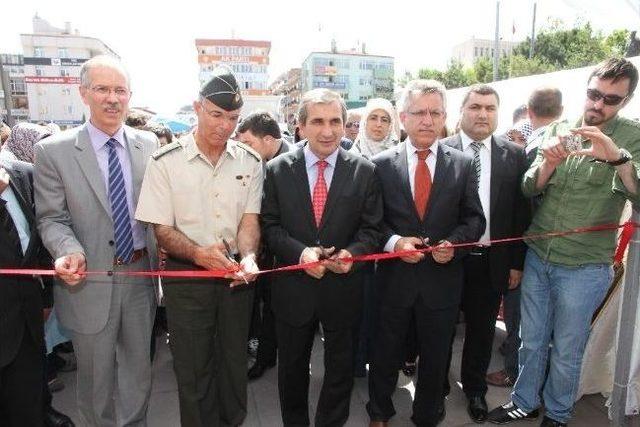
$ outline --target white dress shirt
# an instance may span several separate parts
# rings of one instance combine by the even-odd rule
[[[409,178],[411,193],[415,200],[415,173],[419,159],[417,153],[419,151],[407,137],[405,143]],[[429,148],[430,153],[425,160],[433,182],[437,160],[438,141],[436,140]],[[393,252],[397,241],[403,236],[397,235],[392,235],[384,246],[384,251],[389,252]]]
[[[312,152],[307,144],[304,149],[305,164],[308,178],[309,188],[312,199],[313,197],[313,191],[316,184],[318,172],[318,163],[320,159]],[[323,173],[327,187],[327,191],[329,191],[331,185],[333,174],[334,173],[339,149],[337,149],[323,160],[328,163]]]
[[[14,192],[10,185],[0,194],[0,198],[5,201],[6,205],[5,206],[12,219],[19,236],[22,251],[24,256],[28,247],[30,239],[30,231],[29,224]],[[0,152],[0,158],[14,160],[18,160],[9,150],[5,149]]]
[[[479,241],[480,244],[489,245],[490,237],[490,199],[491,177],[491,145],[492,135],[479,142],[480,144],[480,153],[481,172],[478,190],[481,203],[486,222],[485,230]],[[463,152],[474,158],[474,150],[471,146],[473,140],[461,130],[460,135],[462,143]]]

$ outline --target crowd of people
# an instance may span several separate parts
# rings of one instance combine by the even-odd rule
[[[317,88],[301,96],[295,140],[288,140],[270,113],[251,112],[242,118],[243,97],[234,75],[225,67],[217,67],[192,102],[198,125],[179,138],[141,114],[128,114],[131,86],[125,66],[110,56],[97,56],[82,64],[79,92],[91,115],[86,124],[65,131],[28,123],[0,129],[0,268],[54,268],[55,278],[10,273],[0,279],[0,417],[7,426],[73,426],[71,419],[52,408],[46,364],[53,346],[70,339],[77,376],[77,416],[83,426],[145,426],[151,388],[155,329],[167,323],[183,427],[240,426],[247,415],[247,383],[276,365],[282,423],[286,426],[340,426],[347,423],[354,377],[368,377],[369,399],[366,408],[372,427],[386,426],[395,413],[393,397],[400,371],[417,376],[411,419],[417,426],[435,426],[445,419],[453,341],[459,319],[464,313],[464,339],[460,377],[471,421],[501,424],[543,416],[540,426],[564,426],[571,420],[591,318],[611,285],[615,230],[537,238],[546,233],[618,222],[625,202],[639,203],[640,124],[618,115],[634,94],[639,73],[628,60],[613,58],[595,66],[587,82],[582,116],[562,122],[562,91],[553,87],[536,88],[515,116],[512,128],[504,135],[496,133],[500,94],[488,84],[470,86],[460,106],[448,106],[445,86],[434,80],[408,81],[395,105],[384,99],[372,99],[359,111],[348,111],[339,93]],[[309,361],[317,332],[324,336],[324,378],[313,422],[309,414]],[[497,320],[501,306],[508,334],[502,346],[504,369],[488,373]],[[492,410],[485,401],[488,385],[513,388],[510,401]],[[53,314],[66,337],[46,346],[43,319]],[[395,257],[375,262],[354,262],[354,256],[397,252]],[[447,110],[460,108],[456,132],[446,130]],[[259,340],[254,365],[247,371],[249,337]],[[260,275],[261,270],[298,265],[299,269]],[[135,273],[163,269],[162,278]],[[223,271],[225,277],[211,277],[206,270]],[[523,237],[505,244],[496,240]]]

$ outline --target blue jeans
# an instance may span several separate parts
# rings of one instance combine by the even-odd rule
[[[592,315],[603,299],[613,277],[611,264],[587,264],[576,267],[564,266],[543,261],[533,250],[529,249],[526,257],[521,292],[521,327],[520,332],[522,343],[519,352],[519,375],[512,393],[512,401],[524,411],[531,412],[541,406],[540,393],[541,389],[547,416],[557,421],[565,423],[570,419],[579,383],[583,354],[589,334]],[[545,372],[549,360],[549,372]]]

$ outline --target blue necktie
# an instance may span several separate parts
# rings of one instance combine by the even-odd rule
[[[132,258],[134,250],[133,237],[128,207],[124,177],[119,159],[116,150],[117,141],[112,138],[106,143],[109,149],[108,160],[109,179],[108,180],[109,196],[114,226],[114,234],[116,249],[116,255],[122,263],[129,263]]]

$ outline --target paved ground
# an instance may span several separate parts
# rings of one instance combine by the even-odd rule
[[[148,417],[148,427],[179,427],[177,387],[172,368],[171,356],[167,346],[159,340],[158,352],[153,369],[153,388]],[[243,426],[269,427],[282,425],[278,398],[276,370],[271,368],[260,380],[250,383],[249,392],[249,413]],[[603,398],[597,394],[582,398],[577,406],[573,426],[588,427],[600,427],[609,425]],[[398,385],[394,398],[397,414],[389,425],[397,427],[413,425],[409,419],[412,400],[413,388],[412,379],[400,374]],[[441,426],[474,426],[466,412],[466,401],[460,387],[454,387],[446,403],[447,415]],[[350,416],[347,426],[367,426],[369,421],[364,407],[368,399],[367,380],[357,378],[352,398]],[[322,341],[317,336],[314,348],[311,366],[312,377],[310,387],[310,412],[312,420],[321,385],[323,370],[323,356]],[[66,385],[66,389],[54,394],[54,407],[76,419],[75,397],[75,373],[60,374]],[[458,384],[463,331],[459,329],[454,347],[454,356],[451,373],[452,384]],[[509,390],[490,386],[487,398],[490,408],[507,401]],[[495,348],[491,369],[502,367],[502,358]],[[496,345],[505,335],[499,328],[497,332]],[[539,423],[520,422],[524,425],[531,426]]]

